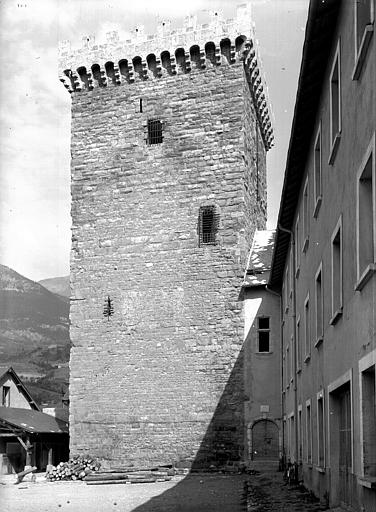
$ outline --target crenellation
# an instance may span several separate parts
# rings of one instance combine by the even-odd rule
[[[198,25],[197,16],[186,16],[183,27],[172,30],[170,20],[163,20],[157,25],[157,35],[146,35],[143,26],[139,26],[134,30],[133,39],[121,41],[117,32],[113,31],[106,34],[106,44],[96,44],[94,35],[89,35],[82,38],[82,47],[72,53],[69,41],[62,41],[59,47],[61,81],[70,93],[74,93],[99,87],[126,85],[150,79],[162,79],[168,76],[174,76],[225,65],[233,65],[239,61],[243,62],[258,114],[263,136],[267,149],[271,148],[272,140],[269,123],[271,115],[265,79],[261,71],[261,61],[258,50],[258,43],[255,38],[251,15],[251,9],[248,4],[238,5],[236,19],[224,20],[222,11],[212,11],[208,13],[209,19],[208,23]]]

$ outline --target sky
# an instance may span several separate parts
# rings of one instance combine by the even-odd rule
[[[222,10],[226,19],[234,17],[237,5],[244,3],[240,0],[190,0],[184,3],[173,0],[139,0],[132,2],[124,0],[0,0],[0,60],[2,72],[0,76],[0,263],[8,266],[30,279],[37,280],[69,274],[70,228],[70,95],[59,81],[57,66],[59,40],[70,40],[73,47],[79,47],[83,35],[95,34],[96,42],[105,41],[105,33],[116,29],[122,38],[130,39],[136,26],[144,25],[146,34],[155,34],[157,21],[171,20],[173,27],[179,27],[187,14],[200,14],[209,10]],[[273,229],[276,224],[297,86],[308,6],[308,0],[251,0],[254,23],[274,116],[275,147],[267,154],[268,182],[268,228]]]

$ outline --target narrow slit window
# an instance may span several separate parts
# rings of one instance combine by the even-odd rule
[[[207,207],[201,207],[199,215],[199,245],[217,245],[217,236],[219,220],[219,215],[216,211],[215,206],[209,206]]]
[[[148,130],[148,144],[150,145],[155,144],[159,144],[163,142],[163,125],[161,121],[157,119],[150,119],[147,126]]]
[[[270,352],[270,317],[258,317],[258,352],[266,353]]]

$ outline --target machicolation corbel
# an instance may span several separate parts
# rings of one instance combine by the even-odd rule
[[[121,41],[117,32],[113,31],[106,34],[106,44],[97,44],[93,35],[82,37],[82,48],[72,52],[69,41],[62,41],[59,46],[60,80],[70,93],[90,92],[95,88],[126,86],[141,81],[161,79],[165,77],[203,71],[207,68],[215,68],[226,65],[233,65],[242,61],[251,92],[267,149],[269,149],[272,139],[271,128],[265,124],[270,121],[267,94],[263,76],[260,70],[261,60],[258,52],[249,5],[242,5],[237,8],[236,19],[224,20],[221,11],[210,11],[208,23],[199,25],[196,16],[186,16],[183,27],[172,30],[170,20],[163,20],[157,25],[157,35],[146,35],[143,26],[136,27],[132,40]]]

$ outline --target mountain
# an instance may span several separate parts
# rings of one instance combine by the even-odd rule
[[[4,265],[0,265],[0,357],[1,365],[13,366],[27,386],[27,380],[33,381],[35,385],[43,384],[43,391],[38,394],[39,400],[44,401],[56,400],[56,392],[60,396],[69,379],[68,365],[70,348],[69,329],[69,300],[65,297],[53,293],[40,284],[25,277]],[[49,397],[48,390],[51,392]]]
[[[70,297],[70,276],[61,276],[63,277],[58,277],[46,279],[39,281],[39,283],[52,293],[68,298]]]

